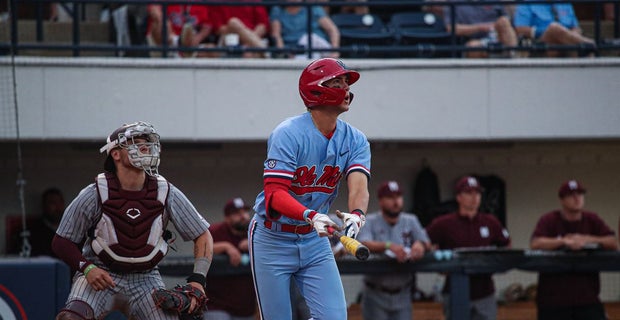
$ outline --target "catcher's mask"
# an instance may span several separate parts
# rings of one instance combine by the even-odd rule
[[[152,176],[158,174],[158,168],[160,161],[160,154],[161,148],[159,135],[151,124],[142,121],[129,124],[125,124],[108,136],[106,144],[100,148],[100,153],[106,152],[108,155],[104,165],[105,170],[114,173],[116,169],[113,160],[110,155],[111,151],[116,148],[122,148],[127,150],[130,163],[135,167],[142,169],[148,174]],[[136,141],[136,138],[144,139],[148,142]]]
[[[324,105],[340,105],[344,100],[347,94],[350,94],[350,101],[353,101],[353,93],[349,92],[345,89],[337,88],[330,88],[323,86],[324,82],[342,75],[348,75],[348,85],[352,85],[360,78],[360,74],[356,71],[352,70],[346,68],[342,61],[331,58],[323,58],[311,62],[303,71],[299,80],[299,91],[302,99],[307,108]]]

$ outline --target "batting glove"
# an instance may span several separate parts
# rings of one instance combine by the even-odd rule
[[[355,210],[351,213],[341,212],[337,209],[336,213],[339,218],[343,221],[344,226],[343,230],[345,235],[354,239],[356,238],[360,230],[364,225],[366,221],[365,215],[359,210]]]
[[[328,215],[319,213],[315,211],[311,210],[306,210],[304,213],[304,219],[313,226],[319,236],[321,237],[329,235],[327,228],[329,226],[333,227],[336,229],[340,229],[337,224],[330,219]]]

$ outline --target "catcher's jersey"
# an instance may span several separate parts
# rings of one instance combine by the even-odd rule
[[[84,188],[73,201],[69,204],[64,213],[56,233],[60,236],[69,240],[75,243],[81,243],[87,236],[89,230],[99,222],[102,214],[102,208],[99,199],[96,185],[93,183]],[[193,205],[181,191],[170,183],[170,188],[165,209],[177,231],[184,241],[193,240],[209,229],[209,223],[198,212]],[[84,245],[83,252],[84,257],[89,260],[95,262],[100,261],[94,253],[91,244],[92,239],[88,238]],[[97,264],[101,267],[101,262]]]
[[[318,212],[327,213],[331,205],[336,198],[341,179],[354,171],[360,171],[370,177],[370,147],[366,137],[362,132],[345,122],[339,119],[333,136],[328,139],[314,125],[310,113],[306,113],[284,120],[270,135],[268,142],[267,158],[264,163],[264,179],[273,178],[282,178],[291,180],[290,194],[303,205]],[[257,214],[266,219],[264,190],[257,196],[254,208]],[[286,224],[304,224],[307,222],[292,219],[285,216],[280,216],[279,221]]]

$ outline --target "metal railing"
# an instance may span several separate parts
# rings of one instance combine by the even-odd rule
[[[380,254],[373,254],[368,261],[359,261],[348,255],[336,260],[341,274],[369,274],[422,273],[435,272],[450,275],[450,297],[449,307],[451,311],[449,320],[465,320],[470,318],[469,307],[470,302],[469,291],[470,281],[468,277],[472,275],[502,273],[515,269],[532,272],[556,273],[599,272],[603,271],[614,272],[620,271],[620,252],[616,251],[592,250],[570,251],[551,251],[512,249],[480,250],[457,250],[453,251],[443,250],[432,252],[427,252],[422,259],[414,262],[399,263]],[[247,275],[251,274],[250,264],[231,266],[227,255],[215,255],[209,272],[209,276],[226,276]],[[161,275],[174,276],[184,276],[192,272],[194,260],[193,256],[185,257],[168,257],[159,264]],[[440,251],[444,255],[437,255]]]
[[[7,41],[0,40],[0,54],[11,53],[17,55],[26,50],[70,51],[72,56],[81,56],[85,52],[105,52],[109,55],[122,56],[147,56],[151,53],[158,53],[163,57],[167,57],[173,52],[210,52],[219,53],[225,56],[238,56],[244,52],[270,53],[273,57],[282,53],[305,54],[310,57],[317,52],[337,52],[350,57],[380,57],[384,58],[405,56],[412,57],[432,57],[436,55],[447,57],[460,57],[463,53],[473,51],[485,51],[491,54],[510,51],[540,53],[550,50],[565,51],[571,50],[584,51],[592,48],[576,45],[549,45],[537,42],[527,45],[521,42],[516,46],[512,47],[496,44],[483,47],[466,47],[463,42],[455,33],[455,14],[451,15],[451,35],[449,43],[444,44],[420,43],[409,45],[398,44],[386,45],[367,45],[363,43],[344,46],[338,48],[324,49],[313,48],[310,42],[308,47],[278,48],[271,46],[263,48],[215,47],[211,48],[193,47],[172,47],[165,41],[159,46],[148,45],[144,43],[125,45],[118,44],[113,41],[105,43],[83,43],[80,26],[85,20],[85,9],[87,5],[103,5],[120,7],[124,5],[143,6],[154,3],[161,4],[163,8],[163,21],[168,19],[166,9],[168,5],[196,5],[196,1],[182,0],[161,0],[155,1],[131,0],[9,0],[9,12],[16,13],[22,5],[34,5],[36,9],[36,42],[19,42],[19,19],[8,18],[10,34]],[[414,0],[371,0],[364,2],[358,1],[300,2],[274,1],[252,2],[242,2],[237,0],[223,1],[214,1],[204,0],[199,3],[209,6],[217,5],[238,6],[258,5],[267,6],[302,6],[309,7],[318,5],[331,7],[352,6],[367,6],[373,13],[373,8],[408,5],[412,7],[435,6],[448,6],[453,14],[456,7],[462,5],[505,5],[550,3],[546,0],[506,0],[484,1],[449,0],[433,2]],[[594,6],[593,33],[592,37],[596,44],[595,55],[620,50],[620,0],[575,0],[570,3],[585,3]],[[71,4],[71,42],[53,43],[45,41],[43,6],[58,3],[69,9],[67,4]],[[614,9],[613,34],[612,38],[602,38],[603,4],[612,4]],[[167,28],[162,24],[162,39],[167,39]],[[308,34],[312,33],[308,22]],[[310,21],[311,10],[307,10]]]

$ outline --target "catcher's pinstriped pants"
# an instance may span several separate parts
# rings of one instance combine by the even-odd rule
[[[96,318],[99,319],[109,312],[114,305],[116,299],[122,297],[128,300],[131,315],[137,320],[178,320],[178,315],[165,312],[156,306],[151,296],[152,293],[155,288],[164,288],[164,284],[158,270],[152,270],[144,273],[136,273],[120,274],[109,272],[116,286],[114,288],[100,291],[96,291],[90,286],[82,273],[77,272],[73,278],[73,284],[67,302],[74,300],[80,300],[86,302],[93,308]]]

